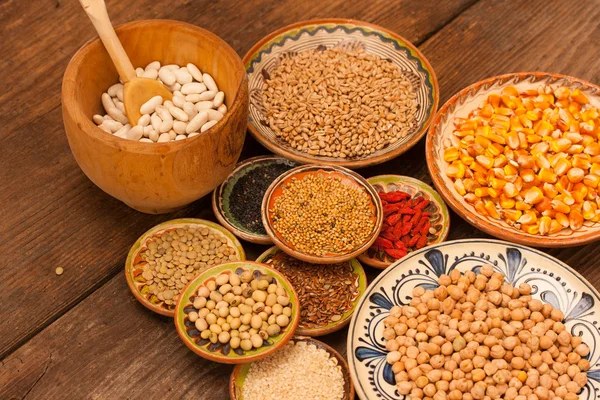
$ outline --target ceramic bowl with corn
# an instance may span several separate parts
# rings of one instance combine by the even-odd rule
[[[447,204],[471,224],[493,236],[523,244],[542,247],[566,247],[584,244],[600,239],[600,199],[597,195],[600,179],[600,87],[572,77],[546,73],[516,73],[486,79],[466,88],[451,98],[437,113],[427,138],[427,164],[434,183]]]

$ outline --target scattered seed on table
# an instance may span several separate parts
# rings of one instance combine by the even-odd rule
[[[63,274],[64,270],[62,267],[57,267],[55,271],[55,274],[59,276]]]

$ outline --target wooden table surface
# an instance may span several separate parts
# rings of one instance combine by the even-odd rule
[[[101,191],[83,174],[70,153],[62,123],[60,100],[61,77],[70,58],[95,33],[77,0],[1,0],[0,5],[2,91],[0,97],[0,305],[0,399],[50,399],[189,398],[213,400],[228,399],[227,384],[232,367],[209,362],[194,355],[180,341],[170,319],[157,316],[137,303],[124,282],[123,266],[129,246],[144,231],[162,221],[182,216],[213,219],[209,195],[177,213],[157,216],[138,213]],[[372,22],[398,33],[418,46],[431,63],[440,82],[442,104],[457,91],[485,77],[516,71],[542,71],[562,73],[600,84],[600,0],[499,0],[303,1],[107,0],[114,25],[137,19],[179,19],[206,28],[226,40],[241,56],[264,35],[289,23],[320,17],[346,17]],[[430,182],[424,159],[424,139],[410,151],[388,163],[358,171],[367,176],[386,173],[408,175]],[[598,244],[548,252],[581,272],[596,288],[600,288]],[[487,236],[453,214],[450,239]],[[345,355],[346,330],[321,338]],[[242,158],[268,153],[248,135]],[[243,243],[251,260],[267,247]],[[54,274],[58,266],[65,268],[62,277]],[[378,273],[369,269],[371,280]]]

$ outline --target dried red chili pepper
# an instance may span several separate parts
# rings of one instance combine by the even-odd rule
[[[380,192],[378,193],[380,198],[390,203],[396,203],[402,200],[404,200],[410,198],[410,195],[407,193],[399,191],[395,191],[397,192]]]
[[[420,234],[426,236],[429,232],[430,226],[431,228],[431,223],[427,220],[422,228],[421,227]]]
[[[427,236],[421,236],[420,238],[415,245],[416,248],[419,249],[423,247],[427,244]]]
[[[399,213],[391,215],[387,218],[386,222],[388,225],[393,226],[397,224],[397,222],[401,220],[402,215]]]
[[[391,240],[386,239],[386,238],[379,237],[375,240],[374,244],[382,248],[386,249],[393,248],[393,244]]]
[[[416,209],[415,213],[411,219],[411,221],[413,224],[414,225],[418,224],[421,218],[421,211],[420,209]]]
[[[397,259],[401,258],[407,255],[407,251],[406,250],[398,249],[385,249],[385,253],[394,258]]]
[[[394,247],[397,249],[404,250],[408,251],[407,250],[406,246],[403,241],[399,240],[394,243]]]
[[[417,242],[421,239],[421,237],[418,233],[417,235],[412,236],[409,241],[407,246],[410,247],[411,247],[415,246]]]
[[[406,223],[408,224],[403,225],[401,233],[401,236],[407,235],[412,229],[413,227],[413,223],[411,222]]]

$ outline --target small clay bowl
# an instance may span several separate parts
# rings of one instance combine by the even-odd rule
[[[258,156],[241,161],[232,172],[218,188],[213,191],[212,200],[212,205],[213,211],[219,222],[226,228],[239,238],[252,243],[261,244],[272,244],[271,238],[265,233],[250,230],[246,227],[233,216],[230,210],[231,202],[230,197],[233,189],[240,179],[250,173],[257,168],[264,167],[271,164],[283,164],[292,168],[298,166],[295,162],[276,156]]]
[[[383,218],[383,211],[381,201],[375,190],[367,180],[355,172],[343,167],[337,166],[313,165],[304,165],[295,168],[281,175],[270,185],[265,194],[262,205],[262,218],[265,229],[275,245],[293,257],[313,264],[331,264],[351,260],[368,249],[376,239],[381,229]],[[309,175],[319,175],[334,178],[340,178],[344,184],[360,188],[370,197],[373,216],[374,226],[372,231],[364,243],[350,251],[342,253],[330,253],[320,256],[299,251],[276,231],[273,225],[273,215],[271,211],[275,201],[283,192],[283,186],[289,183],[294,179],[302,179]]]
[[[301,319],[295,334],[313,337],[321,336],[332,333],[341,329],[347,325],[350,321],[355,308],[366,289],[367,285],[367,278],[364,269],[358,260],[355,258],[344,262],[350,264],[353,269],[353,273],[357,275],[355,282],[359,292],[352,302],[352,307],[342,315],[341,319],[335,322],[331,322],[318,327],[307,327],[302,325]],[[275,259],[290,258],[294,258],[275,246],[267,250],[256,259],[257,262],[263,263],[271,266],[276,269],[278,268],[273,264]],[[330,265],[320,265],[316,264],[314,268],[328,268]]]
[[[600,86],[576,78],[558,74],[539,72],[524,72],[507,74],[486,79],[472,84],[451,97],[441,108],[436,115],[427,135],[426,148],[426,157],[428,169],[435,186],[446,203],[461,217],[475,227],[497,238],[529,246],[553,248],[579,246],[600,240],[600,223],[585,220],[582,227],[576,231],[566,228],[558,232],[548,235],[531,234],[516,228],[501,220],[481,215],[475,210],[474,206],[466,201],[455,188],[452,180],[445,173],[449,163],[444,160],[444,150],[448,141],[453,138],[454,122],[456,118],[467,118],[470,113],[481,106],[482,102],[492,93],[499,94],[505,86],[513,86],[519,91],[536,90],[543,85],[548,85],[554,88],[565,86],[572,90],[577,88],[588,97],[591,106],[600,107]]]
[[[410,177],[397,175],[380,175],[368,179],[368,182],[373,185],[377,192],[387,192],[400,191],[408,193],[413,197],[424,197],[431,202],[423,211],[431,213],[430,221],[431,227],[427,239],[427,246],[445,241],[448,235],[450,226],[450,216],[446,205],[439,194],[429,185],[419,180]],[[384,269],[398,260],[391,257],[384,252],[370,248],[365,252],[358,256],[359,260],[365,264],[375,268]]]
[[[156,233],[168,231],[187,226],[193,226],[199,228],[208,228],[218,232],[226,237],[228,245],[236,249],[239,260],[245,260],[246,256],[241,244],[236,237],[223,227],[213,222],[201,219],[186,218],[167,221],[153,227],[137,239],[130,249],[125,264],[125,270],[126,280],[130,290],[138,301],[148,309],[162,315],[173,317],[175,312],[175,307],[170,307],[161,301],[155,302],[151,302],[150,295],[140,292],[146,284],[136,281],[136,276],[141,275],[141,268],[135,268],[141,262],[145,262],[140,258],[140,253],[146,250],[146,241]]]
[[[287,343],[293,335],[299,322],[299,303],[297,294],[291,284],[284,276],[274,269],[263,264],[250,261],[237,261],[239,262],[226,263],[210,268],[199,275],[188,284],[177,301],[174,320],[176,329],[180,337],[187,347],[198,355],[211,361],[228,364],[240,364],[247,363],[261,359],[276,351]],[[194,295],[199,287],[224,272],[239,275],[248,270],[253,272],[254,276],[263,275],[268,275],[274,278],[279,286],[284,288],[289,296],[292,312],[289,325],[283,329],[278,335],[265,340],[263,347],[246,351],[239,349],[235,350],[219,344],[212,345],[200,338],[200,333],[195,329],[194,324],[187,319],[187,314],[193,310],[192,304]]]
[[[344,395],[343,400],[354,400],[355,394],[355,390],[351,378],[347,362],[341,354],[326,344],[310,337],[304,336],[294,336],[290,341],[297,342],[305,342],[308,344],[314,345],[318,348],[324,350],[337,360],[338,365],[342,367],[341,368],[344,380]],[[244,400],[243,395],[243,386],[251,366],[251,364],[244,364],[235,366],[230,378],[229,388],[230,400]]]

